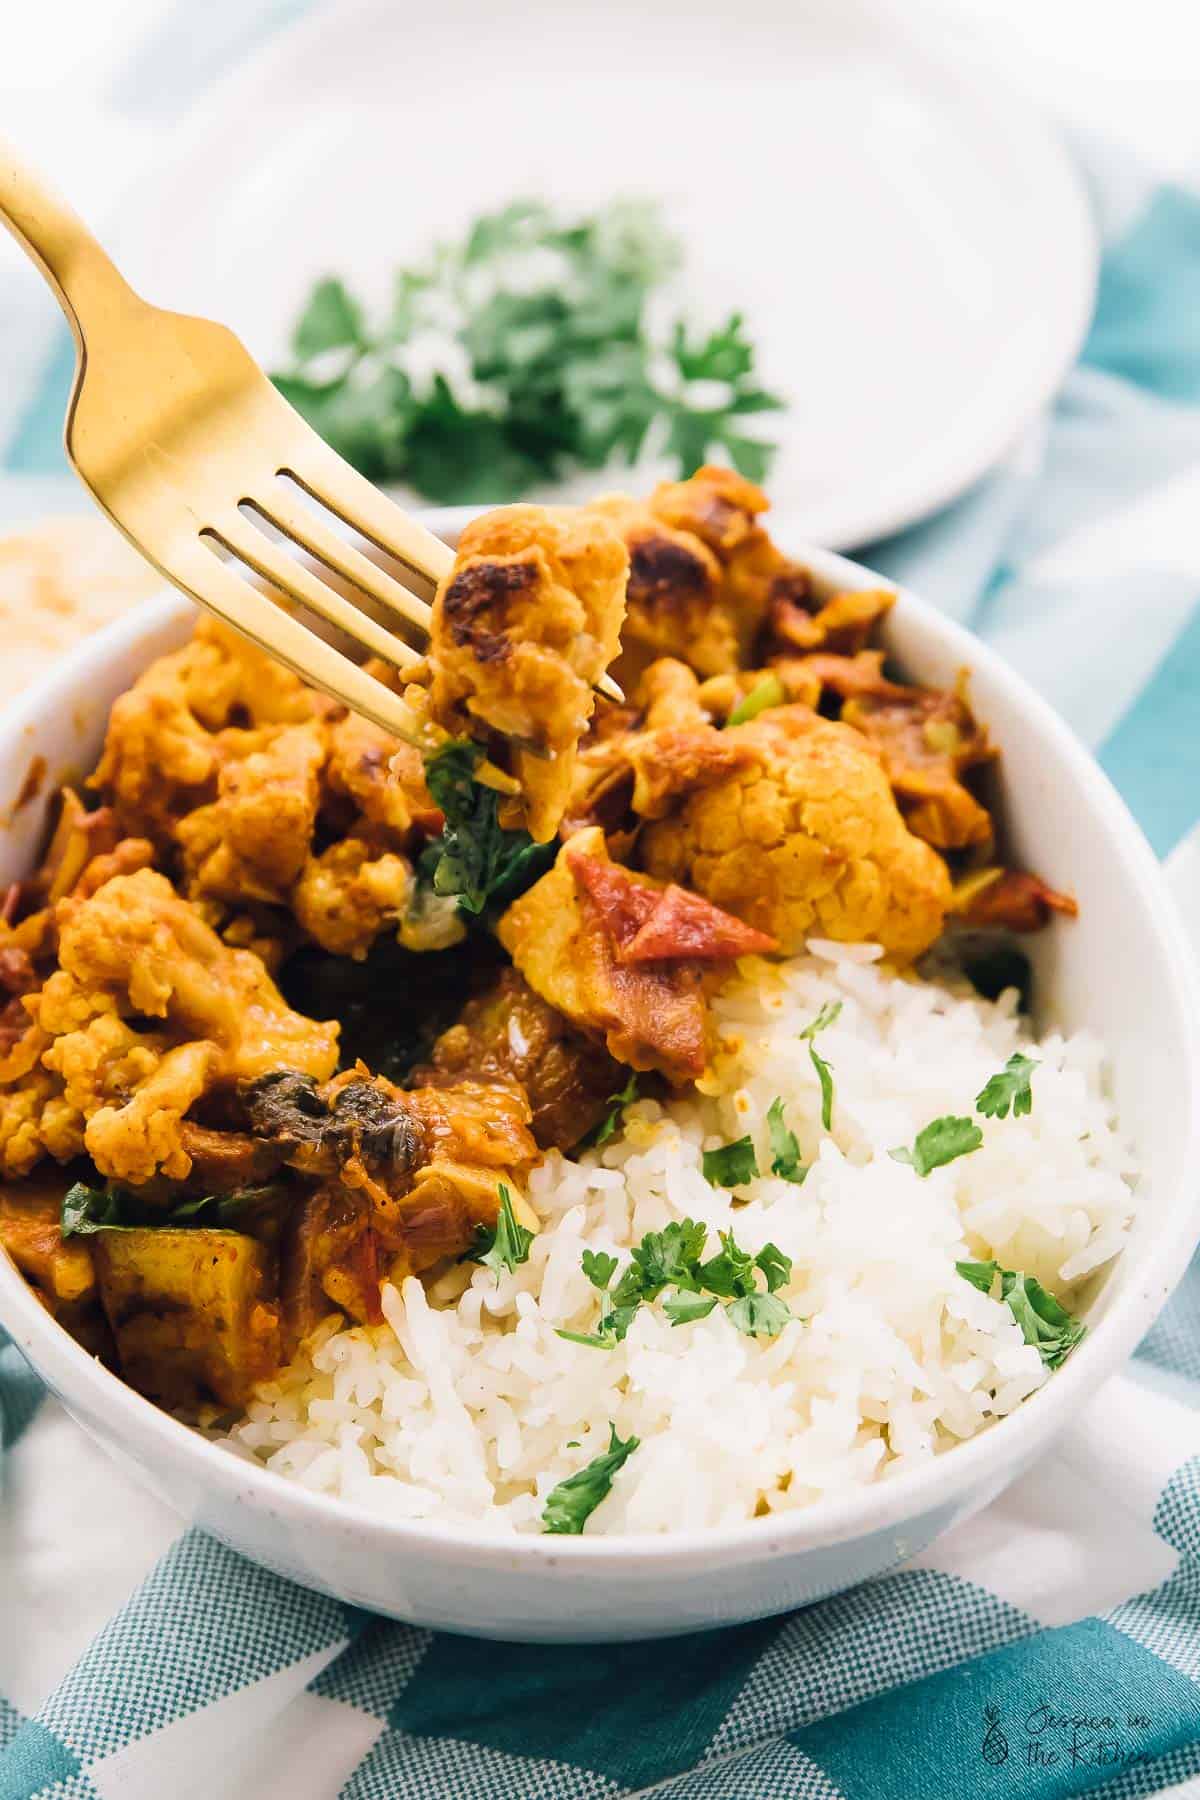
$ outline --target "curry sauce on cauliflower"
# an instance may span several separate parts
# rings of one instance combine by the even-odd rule
[[[997,756],[963,689],[938,693],[897,680],[871,641],[892,593],[826,593],[767,536],[762,493],[728,470],[706,469],[639,502],[617,495],[578,509],[505,508],[468,526],[436,601],[424,682],[406,691],[428,734],[419,751],[329,702],[220,625],[203,619],[183,647],[154,661],[113,706],[101,758],[83,788],[61,793],[40,868],[4,895],[0,926],[0,1241],[60,1321],[144,1393],[175,1409],[241,1405],[330,1312],[375,1323],[381,1285],[473,1254],[500,1229],[537,1232],[525,1179],[548,1149],[569,1150],[600,1125],[631,1072],[668,1090],[696,1082],[719,1050],[709,1000],[741,958],[797,952],[809,936],[879,944],[895,963],[912,963],[953,924],[1033,930],[1073,903],[997,860],[993,822],[975,774]],[[621,704],[595,696],[610,665],[627,689]]]

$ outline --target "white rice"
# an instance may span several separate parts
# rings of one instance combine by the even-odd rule
[[[499,1279],[479,1265],[459,1265],[427,1289],[415,1278],[383,1291],[386,1326],[343,1330],[329,1320],[290,1370],[267,1385],[221,1442],[303,1485],[397,1519],[435,1518],[510,1532],[538,1532],[548,1491],[607,1446],[610,1426],[642,1441],[587,1524],[588,1532],[671,1532],[795,1509],[920,1466],[1009,1413],[1050,1376],[1007,1308],[957,1274],[955,1260],[990,1257],[1037,1277],[1069,1302],[1077,1284],[1120,1251],[1132,1213],[1133,1162],[1105,1093],[1101,1046],[1091,1036],[1049,1034],[1037,1044],[1031,1116],[983,1121],[984,1147],[922,1178],[886,1154],[944,1113],[971,1114],[974,1095],[1029,1036],[1011,991],[996,1002],[884,971],[874,948],[812,941],[808,954],[778,965],[749,960],[713,1003],[723,1048],[695,1098],[630,1106],[614,1139],[572,1161],[553,1153],[530,1177],[529,1197],[544,1222],[526,1264]],[[672,1328],[659,1303],[641,1307],[622,1345],[606,1351],[564,1342],[555,1327],[595,1331],[600,1304],[579,1266],[584,1247],[627,1258],[645,1233],[687,1216],[707,1222],[711,1255],[722,1227],[753,1253],[771,1240],[794,1261],[785,1296],[796,1316],[773,1341],[740,1335],[720,1308],[701,1321]],[[750,1132],[767,1170],[766,1110],[778,1095],[812,1170],[802,1187],[767,1174],[731,1194],[705,1182],[700,1152]],[[836,1080],[832,1132],[821,1131],[819,1086],[801,1032],[826,1002],[841,1000],[842,1013],[818,1040]]]

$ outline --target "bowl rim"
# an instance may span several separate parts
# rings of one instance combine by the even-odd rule
[[[168,1463],[193,1489],[238,1508],[359,1539],[375,1553],[406,1557],[434,1554],[476,1568],[547,1571],[560,1564],[620,1564],[623,1571],[706,1568],[717,1555],[731,1565],[831,1546],[901,1525],[933,1507],[951,1507],[971,1490],[998,1492],[1007,1469],[1018,1470],[1044,1446],[1056,1424],[1068,1425],[1141,1339],[1175,1286],[1200,1236],[1200,1186],[1191,1197],[1185,1191],[1168,1196],[1161,1229],[1122,1255],[1137,1255],[1132,1277],[1065,1366],[1007,1417],[920,1468],[792,1512],[673,1533],[618,1533],[570,1538],[431,1520],[391,1520],[345,1499],[314,1492],[212,1441],[147,1400],[89,1354],[51,1317],[6,1254],[0,1255],[0,1323],[70,1410],[72,1396],[92,1422],[87,1429],[122,1448],[151,1471]],[[941,641],[955,660],[1006,689],[1052,743],[1059,767],[1083,789],[1090,812],[1102,819],[1135,879],[1143,903],[1177,978],[1192,1105],[1181,1135],[1181,1168],[1200,1164],[1200,973],[1160,863],[1109,779],[1060,716],[997,652],[902,585],[835,553],[800,544],[792,554],[822,580],[853,590],[886,585],[897,592],[897,617],[909,617]],[[191,610],[186,599],[170,591],[89,637],[0,720],[0,767],[15,756],[28,730],[85,688],[89,666],[125,652]],[[431,528],[448,534],[479,508],[455,508],[422,515]]]

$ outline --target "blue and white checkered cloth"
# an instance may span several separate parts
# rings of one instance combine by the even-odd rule
[[[379,1620],[290,1585],[189,1529],[125,1480],[38,1388],[12,1348],[0,1351],[0,1421],[6,1486],[0,1501],[0,1800],[285,1800],[503,1800],[594,1800],[652,1794],[660,1800],[905,1800],[1096,1793],[1108,1800],[1200,1788],[1200,1267],[1195,1267],[1126,1374],[1111,1382],[1054,1452],[989,1509],[890,1576],[785,1618],[656,1645],[496,1648]],[[1179,186],[1133,194],[1127,169],[1114,188],[1094,155],[1089,161],[1107,241],[1098,312],[1082,358],[1048,417],[1000,471],[941,517],[867,554],[982,632],[1050,696],[1096,751],[1162,855],[1185,839],[1200,806],[1200,198]],[[61,366],[54,366],[9,441],[8,476],[47,474],[45,418],[61,418]],[[1172,869],[1200,939],[1200,844],[1179,848]]]

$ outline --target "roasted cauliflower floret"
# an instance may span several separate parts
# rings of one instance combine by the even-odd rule
[[[63,1161],[87,1151],[103,1175],[137,1184],[159,1174],[186,1179],[192,1163],[181,1128],[185,1113],[211,1088],[253,1078],[283,1063],[323,1079],[331,1076],[337,1060],[337,1027],[304,1018],[288,1009],[262,963],[253,953],[226,945],[160,873],[146,869],[115,877],[88,897],[69,897],[57,907],[60,966],[25,1003],[31,1024],[0,1067],[0,1171],[26,1174],[44,1153]]]
[[[520,785],[527,827],[537,841],[549,841],[562,818],[570,791],[576,747],[593,712],[594,686],[618,650],[629,561],[619,534],[607,521],[585,509],[514,506],[484,516],[465,528],[452,571],[435,598],[430,649],[433,709],[436,720],[456,735],[496,733],[531,746],[513,751],[513,768]]]
[[[879,943],[898,960],[912,960],[938,936],[951,895],[947,867],[932,849],[911,834],[900,815],[877,757],[851,728],[823,720],[802,706],[769,710],[747,724],[731,727],[725,735],[754,751],[753,761],[724,781],[689,795],[676,815],[647,826],[641,842],[646,868],[658,878],[681,882],[776,937],[786,953],[798,952],[809,935]]]
[[[752,753],[714,725],[700,698],[703,690],[693,670],[678,659],[662,657],[650,664],[639,679],[629,727],[589,738],[580,751],[568,816],[575,829],[598,823],[615,830],[629,809],[643,819],[662,818],[679,796],[721,780],[747,761]],[[733,682],[735,677],[715,677],[717,683]]]
[[[412,871],[406,859],[392,852],[377,853],[359,838],[345,838],[309,860],[290,897],[297,922],[325,951],[362,960],[385,925],[396,923],[404,914],[412,887]]]
[[[156,659],[128,692],[113,704],[103,755],[89,784],[110,796],[124,831],[163,844],[171,841],[178,816],[215,797],[221,757],[214,735],[229,726],[245,728],[298,723],[314,716],[317,698],[300,680],[229,629],[210,619],[200,620],[194,637],[182,650]]]
[[[211,1040],[219,1049],[218,1072],[224,1079],[248,1079],[282,1065],[325,1078],[337,1063],[337,1028],[291,1012],[258,958],[248,951],[228,947],[157,871],[145,870],[112,880],[87,901],[64,901],[61,910],[59,963],[82,992],[109,996],[121,1012],[163,1021],[174,1038]]]
[[[208,897],[233,903],[245,900],[282,905],[305,864],[316,819],[325,746],[316,723],[221,733],[217,800],[192,811],[180,820],[176,834],[183,854],[184,884],[188,897]]]
[[[685,482],[661,484],[644,503],[617,496],[595,501],[591,510],[609,517],[623,533],[630,554],[629,613],[616,677],[628,686],[647,662],[664,654],[687,661],[702,677],[732,673],[748,660],[761,627],[777,600],[807,600],[812,587],[807,573],[777,549],[758,520],[769,504],[761,490],[730,469],[705,466]]]
[[[722,594],[722,567],[713,551],[691,532],[673,529],[656,515],[653,503],[616,494],[593,503],[590,510],[610,520],[621,533],[629,555],[627,616],[622,635],[622,674],[624,678],[651,657],[670,656],[688,657],[702,673],[717,673],[737,666],[739,651],[737,619]]]
[[[324,772],[328,811],[346,811],[353,825],[356,819],[386,839],[390,848],[405,848],[416,829],[435,836],[440,828],[440,816],[425,784],[421,753],[354,713],[332,720],[327,729],[328,757]]]

